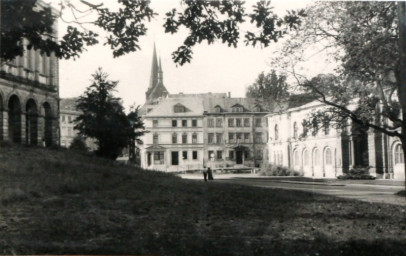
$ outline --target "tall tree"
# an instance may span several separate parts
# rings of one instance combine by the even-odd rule
[[[92,76],[94,81],[86,90],[83,95],[79,97],[77,104],[77,109],[82,112],[75,120],[75,127],[82,136],[93,138],[97,140],[98,147],[96,154],[102,157],[114,159],[120,154],[123,148],[128,146],[129,142],[140,141],[138,137],[143,134],[143,123],[138,117],[137,110],[132,110],[129,115],[126,115],[120,99],[113,96],[113,92],[118,83],[117,81],[112,81],[108,80],[108,75],[99,68]]]
[[[284,100],[289,96],[288,87],[289,87],[286,81],[286,76],[282,74],[278,75],[275,70],[271,70],[271,72],[266,74],[263,72],[259,74],[255,82],[247,88],[246,97],[250,98],[254,98],[258,100],[258,101],[265,109],[270,110],[274,104],[277,104]]]
[[[58,9],[55,16],[47,4],[39,4],[39,0],[0,0],[1,10],[1,43],[0,56],[2,61],[6,61],[23,54],[24,47],[38,49],[48,54],[53,51],[59,58],[77,58],[87,47],[98,43],[100,36],[94,31],[101,30],[107,33],[104,44],[108,45],[112,50],[114,58],[140,49],[139,39],[147,33],[146,22],[157,16],[147,0],[116,0],[120,7],[113,11],[104,5],[102,1],[90,0],[58,0]],[[174,62],[181,65],[192,60],[192,47],[205,41],[210,44],[218,40],[231,46],[236,47],[240,37],[240,25],[245,23],[247,18],[257,27],[255,32],[247,31],[244,37],[247,45],[261,44],[266,46],[282,37],[289,29],[296,28],[300,23],[300,17],[305,15],[303,11],[291,11],[281,18],[274,14],[269,1],[259,1],[254,7],[252,13],[246,13],[244,2],[236,0],[205,1],[179,0],[183,8],[179,12],[175,9],[168,12],[164,23],[165,33],[177,33],[182,26],[190,31],[182,45],[173,54]],[[60,41],[43,35],[50,35],[53,29],[52,25],[57,18],[70,24]],[[27,38],[30,43],[26,46],[21,44],[22,38]]]
[[[405,71],[406,41],[405,2],[320,2],[307,9],[307,18],[303,20],[303,25],[296,35],[291,38],[285,46],[283,59],[288,63],[299,63],[305,60],[304,53],[309,46],[318,43],[323,46],[320,51],[328,52],[330,57],[339,63],[335,76],[318,76],[310,79],[297,73],[293,64],[292,71],[300,86],[318,96],[320,101],[328,106],[325,111],[319,111],[313,115],[315,122],[328,119],[338,124],[344,124],[347,119],[362,126],[371,128],[387,135],[396,137],[400,139],[404,152],[406,152],[406,84]]]

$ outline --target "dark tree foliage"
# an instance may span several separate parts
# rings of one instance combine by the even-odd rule
[[[89,46],[99,43],[99,35],[94,32],[94,28],[101,29],[107,33],[104,43],[110,47],[115,58],[134,51],[140,50],[139,39],[147,33],[146,23],[157,15],[150,6],[150,1],[142,0],[116,0],[121,6],[115,11],[110,10],[101,3],[96,4],[91,1],[79,0],[73,4],[71,0],[58,0],[60,8],[53,16],[50,6],[44,5],[38,7],[38,0],[1,0],[1,59],[7,61],[23,54],[24,48],[22,37],[29,40],[28,48],[40,49],[44,54],[54,52],[58,58],[77,58]],[[269,1],[261,1],[256,4],[252,13],[248,14],[244,6],[244,2],[235,0],[209,1],[202,1],[180,0],[184,8],[179,12],[175,9],[167,13],[164,25],[166,33],[177,33],[182,26],[190,31],[183,44],[173,54],[174,62],[181,65],[192,60],[192,47],[204,41],[210,44],[218,40],[231,46],[236,47],[240,37],[240,25],[248,19],[257,27],[258,32],[247,31],[244,36],[246,45],[261,44],[265,47],[281,38],[289,29],[293,29],[300,25],[300,17],[306,16],[303,11],[292,11],[282,18],[277,17],[273,12]],[[70,24],[66,32],[58,31],[63,34],[61,41],[44,35],[52,35],[54,21],[59,18]],[[96,14],[94,20],[86,20],[82,17],[89,17],[89,14]],[[74,17],[69,20],[63,14],[68,13]]]
[[[271,72],[266,74],[263,72],[259,75],[255,82],[247,88],[246,97],[250,98],[254,98],[258,100],[259,104],[261,104],[265,109],[269,110],[276,104],[278,104],[284,100],[286,100],[289,95],[288,89],[289,85],[287,84],[285,75],[278,75],[275,70],[271,70]]]
[[[75,136],[72,142],[69,147],[70,150],[72,150],[83,153],[87,153],[89,151],[87,146],[86,145],[85,140],[86,139],[81,136]]]
[[[114,159],[119,155],[124,147],[128,146],[129,141],[139,141],[138,137],[142,135],[143,125],[142,121],[138,117],[137,110],[134,110],[127,116],[121,103],[121,99],[113,96],[113,92],[118,82],[108,80],[108,75],[99,68],[93,75],[93,83],[88,87],[83,95],[79,97],[77,107],[82,113],[75,120],[75,127],[81,135],[92,138],[97,139],[98,148],[95,155],[107,158]]]

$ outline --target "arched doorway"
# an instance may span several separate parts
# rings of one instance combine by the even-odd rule
[[[369,165],[368,143],[368,135],[367,130],[368,128],[354,122],[353,123],[351,129],[351,135],[353,143],[353,155],[354,157],[353,162],[353,166],[360,167],[365,167]]]
[[[394,177],[392,178],[397,179],[403,179],[405,178],[404,167],[405,169],[404,156],[404,152],[403,152],[401,143],[398,142],[393,145],[392,152],[393,159]]]
[[[38,113],[37,106],[34,100],[30,98],[27,102],[26,107],[26,144],[33,145],[37,145],[38,143]]]
[[[9,100],[8,105],[8,128],[9,140],[16,143],[21,143],[21,107],[19,98],[15,95],[12,95]]]
[[[45,143],[45,146],[49,147],[50,146],[53,144],[52,134],[53,126],[53,115],[51,107],[49,103],[47,102],[46,101],[43,105],[44,111],[44,132],[43,139]]]

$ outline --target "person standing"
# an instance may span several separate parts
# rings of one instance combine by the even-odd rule
[[[213,180],[213,174],[211,168],[208,168],[207,172],[208,178],[208,180]]]
[[[203,168],[203,173],[204,181],[207,182],[207,176],[208,174],[206,170],[204,169]]]

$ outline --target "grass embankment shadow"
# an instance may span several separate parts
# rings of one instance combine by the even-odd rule
[[[310,255],[316,254],[333,255],[359,254],[364,255],[376,254],[405,255],[406,213],[402,207],[382,204],[373,204],[296,191],[248,187],[235,185],[186,180],[164,173],[147,171],[131,167],[119,166],[110,161],[77,154],[64,150],[54,150],[16,146],[0,147],[0,207],[0,254],[125,254],[186,255]]]

